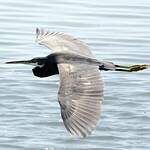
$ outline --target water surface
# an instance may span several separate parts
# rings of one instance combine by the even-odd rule
[[[67,132],[63,125],[60,115],[59,105],[57,101],[57,95],[59,80],[58,76],[42,79],[33,76],[31,70],[32,66],[14,65],[4,65],[4,61],[27,59],[38,56],[44,56],[50,53],[50,50],[35,43],[35,27],[45,28],[51,31],[61,31],[66,32],[78,37],[89,45],[97,58],[115,62],[119,64],[129,64],[150,63],[150,0],[100,0],[94,0],[90,1],[84,0],[38,0],[34,1],[28,0],[6,0],[0,2],[0,119],[0,149],[7,150],[86,150],[146,150],[150,149],[150,92],[149,70],[136,73],[108,72],[102,72],[103,79],[105,80],[105,99],[103,102],[102,116],[96,130],[92,135],[85,139],[79,139],[71,137]]]

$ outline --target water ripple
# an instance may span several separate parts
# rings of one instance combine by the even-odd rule
[[[71,1],[67,0],[38,0],[35,2],[28,0],[6,0],[0,2],[0,46],[1,44],[0,57],[0,113],[1,120],[0,127],[0,149],[21,150],[60,150],[58,149],[67,150],[71,149],[74,150],[120,150],[127,149],[146,150],[150,149],[149,141],[150,129],[149,88],[149,70],[136,73],[112,72],[101,72],[105,82],[105,99],[103,102],[102,116],[96,130],[92,135],[85,139],[79,139],[69,136],[63,124],[60,114],[59,105],[57,101],[57,95],[59,83],[58,77],[54,76],[49,78],[41,79],[33,77],[30,66],[12,66],[4,65],[5,61],[27,59],[38,56],[48,55],[50,50],[35,44],[35,28],[38,27],[46,28],[52,31],[63,31],[74,35],[87,43],[91,48],[97,59],[112,61],[118,64],[132,64],[149,63],[150,53],[150,4],[149,0],[142,1],[138,0],[134,1],[104,0],[101,1],[95,0],[90,1],[82,0]]]

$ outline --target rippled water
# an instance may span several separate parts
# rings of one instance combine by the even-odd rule
[[[42,79],[34,77],[31,71],[32,67],[20,65],[4,65],[4,61],[26,59],[38,56],[44,56],[50,53],[48,49],[40,46],[35,43],[35,28],[38,27],[46,28],[52,31],[64,31],[79,37],[89,45],[97,58],[112,61],[119,64],[127,64],[150,63],[150,0],[100,0],[94,0],[90,1],[84,0],[38,0],[34,1],[28,0],[1,0],[0,3],[0,150],[88,150],[146,150],[150,149],[150,82],[149,78],[150,70],[146,70],[138,73],[110,72],[101,72],[105,82],[105,99],[103,103],[102,117],[95,132],[87,138],[83,139],[74,138],[69,135],[63,125],[57,100],[57,95],[59,80],[57,76]]]

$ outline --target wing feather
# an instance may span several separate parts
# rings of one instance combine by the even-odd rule
[[[74,65],[74,69],[72,73],[70,67],[70,69],[66,69],[64,67],[59,66],[60,76],[61,84],[60,82],[59,98],[59,102],[62,109],[61,110],[61,114],[65,125],[67,129],[71,134],[84,137],[91,133],[95,128],[100,117],[101,103],[103,99],[103,83],[99,73],[98,68],[94,66]],[[92,78],[88,78],[93,75],[96,77]],[[87,71],[87,68],[91,70],[91,72]],[[68,63],[68,68],[71,66]],[[79,67],[82,70],[78,71]],[[66,115],[67,114],[69,110],[69,115]],[[69,72],[65,71],[70,70]],[[59,64],[62,65],[64,64]]]
[[[58,94],[58,98],[61,109],[61,115],[65,126],[68,131],[72,134],[77,136],[84,137],[91,133],[95,128],[100,117],[101,111],[101,105],[103,98],[103,84],[98,67],[86,64],[60,63],[58,66],[60,78],[60,85]],[[94,57],[91,52],[87,45],[76,38],[70,35],[64,33],[58,32],[49,32],[37,29],[36,34],[37,32],[37,39],[36,39],[38,43],[44,45],[53,50],[53,52],[63,52],[70,53],[70,52],[90,57]]]
[[[66,34],[62,32],[51,32],[45,31],[41,29],[41,30],[37,28],[36,31],[36,40],[39,44],[44,45],[53,50],[53,52],[71,52],[80,54],[88,56],[92,56],[92,54],[88,46],[83,42],[76,38],[75,38],[72,36],[68,34]]]

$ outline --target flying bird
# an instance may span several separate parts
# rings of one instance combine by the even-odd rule
[[[95,129],[101,114],[101,106],[103,99],[103,82],[100,73],[101,70],[124,71],[130,72],[137,71],[145,69],[149,67],[149,65],[140,65],[126,66],[116,65],[111,62],[100,61],[95,58],[90,49],[85,43],[78,39],[68,34],[60,32],[50,32],[42,30],[37,28],[36,31],[36,42],[49,48],[53,51],[51,54],[45,57],[41,57],[30,59],[32,60],[17,61],[5,62],[8,64],[27,64],[35,66],[32,70],[34,75],[42,78],[54,75],[59,73],[60,80],[60,84],[58,94],[58,99],[60,106],[62,119],[65,126],[68,131],[73,135],[81,137],[85,137],[90,134]]]

